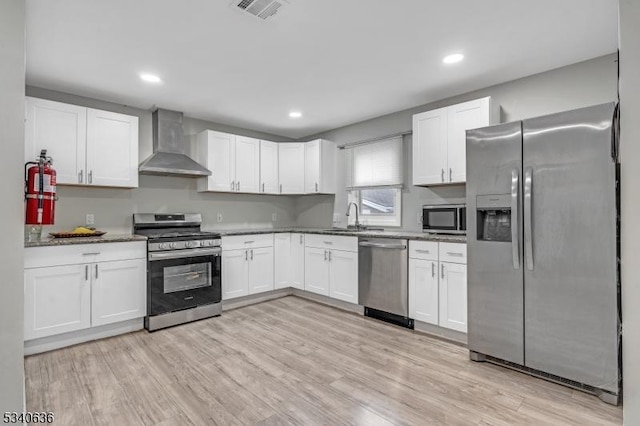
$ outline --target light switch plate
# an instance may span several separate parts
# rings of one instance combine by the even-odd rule
[[[218,213],[217,216],[217,222],[222,222],[223,218],[222,213]]]
[[[86,214],[85,224],[88,225],[94,225],[95,223],[95,219],[94,214]]]

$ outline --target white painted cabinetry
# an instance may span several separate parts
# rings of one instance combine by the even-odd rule
[[[35,247],[25,249],[25,269],[24,274],[25,296],[25,322],[24,326],[25,340],[29,340],[144,317],[146,313],[146,243],[141,242],[125,243],[89,244],[55,247]]]
[[[278,166],[278,143],[261,140],[260,145],[260,193],[275,194],[279,193]]]
[[[491,103],[491,97],[487,97],[413,115],[413,155],[413,185],[427,185],[461,183],[466,182],[466,130],[488,126],[499,122],[499,107]]]
[[[274,289],[274,234],[261,234],[257,235],[231,236],[222,238],[222,299],[227,300],[251,294],[256,294]]]
[[[467,287],[466,264],[466,245],[458,243],[446,243],[411,241],[409,253],[409,315],[413,319],[466,333],[467,329]]]
[[[278,143],[279,165],[279,192],[283,194],[303,194],[305,191],[305,143]]]
[[[336,192],[336,172],[335,168],[336,162],[336,154],[337,148],[334,142],[319,139],[304,143],[304,192],[308,194],[313,193],[323,193],[328,194]]]
[[[203,192],[209,191],[255,193],[260,192],[260,141],[256,139],[207,130],[197,134],[194,151],[195,160],[212,171],[212,175],[198,179],[198,191]]]
[[[280,289],[290,287],[292,286],[292,237],[290,233],[276,233],[274,236],[274,289]]]
[[[356,304],[358,303],[358,266],[357,237],[307,234],[305,238],[305,282],[304,286],[305,290]]]
[[[305,235],[298,233],[291,233],[291,286],[298,289],[304,289],[305,277]]]
[[[122,187],[138,187],[138,117],[35,98],[26,97],[25,161],[34,161],[42,149],[47,149],[47,155],[52,156],[58,184]]]

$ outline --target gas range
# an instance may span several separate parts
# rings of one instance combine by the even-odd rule
[[[202,216],[198,213],[171,213],[169,214],[133,214],[134,234],[147,236],[148,255],[147,314],[144,326],[150,331],[221,314],[221,234],[201,230]]]

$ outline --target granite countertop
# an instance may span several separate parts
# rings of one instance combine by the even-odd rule
[[[48,238],[50,237],[43,238],[39,241],[33,241],[31,242],[25,241],[24,246],[25,248],[30,247],[55,246],[82,244],[104,243],[123,242],[146,241],[147,239],[145,236],[128,234],[107,234],[97,237],[54,238]]]
[[[270,229],[252,229],[230,230],[211,230],[219,233],[223,236],[249,235],[273,233],[299,233],[329,235],[337,235],[376,238],[397,238],[426,241],[445,242],[462,243],[466,243],[467,239],[466,235],[441,235],[407,231],[347,231],[327,229],[311,228],[272,228]]]

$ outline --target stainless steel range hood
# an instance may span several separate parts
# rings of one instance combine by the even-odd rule
[[[165,175],[188,177],[199,177],[208,176],[213,173],[195,161],[185,154],[186,150],[182,125],[183,116],[181,112],[160,109],[156,109],[152,115],[153,154],[139,165],[139,173],[150,175]]]

